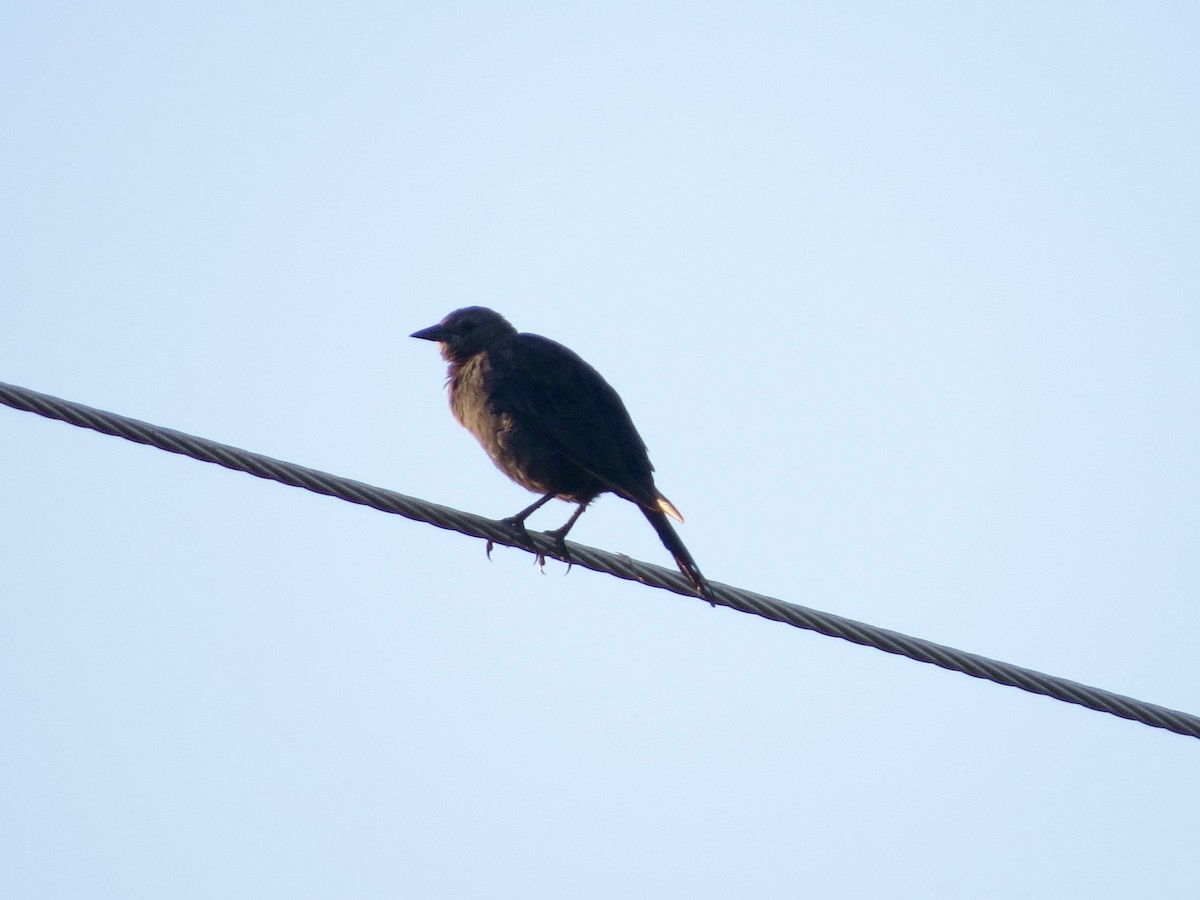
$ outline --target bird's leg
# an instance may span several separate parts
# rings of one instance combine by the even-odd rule
[[[566,546],[565,537],[588,506],[588,502],[582,502],[563,526],[555,530],[545,531],[546,535],[554,540],[561,558],[568,564],[568,573],[573,565],[573,561]]]
[[[555,493],[547,493],[532,504],[516,514],[501,520],[504,523],[515,527],[523,531],[525,530],[524,522],[531,514],[544,505],[550,500],[554,498]]]
[[[504,524],[511,526],[520,536],[523,541],[532,547],[527,530],[524,524],[525,520],[534,512],[553,498],[556,494],[548,493],[526,508],[514,515],[500,520]],[[494,545],[490,539],[486,547],[486,551],[489,558]],[[544,566],[544,558],[538,553],[538,560],[539,566]]]

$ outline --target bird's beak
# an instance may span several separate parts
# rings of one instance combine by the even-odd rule
[[[450,337],[449,332],[439,324],[416,331],[409,337],[438,342],[445,342]]]

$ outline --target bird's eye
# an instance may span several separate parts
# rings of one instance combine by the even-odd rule
[[[473,331],[477,327],[475,321],[466,321],[460,324],[460,331],[465,334]]]

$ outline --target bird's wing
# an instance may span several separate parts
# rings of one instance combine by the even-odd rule
[[[495,412],[511,416],[520,427],[534,431],[557,448],[574,463],[597,478],[613,492],[644,507],[657,508],[658,501],[646,448],[618,394],[595,369],[566,347],[537,335],[517,334],[489,347],[490,370],[486,378],[489,403]]]

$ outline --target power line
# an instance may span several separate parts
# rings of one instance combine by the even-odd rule
[[[504,523],[345,478],[12,385],[0,382],[0,403],[15,408],[229,468],[507,546],[554,557],[557,553],[554,543],[541,534],[530,532],[530,545],[522,544]],[[1200,738],[1200,717],[838,616],[712,581],[714,600],[729,608],[1009,686],[1195,738]],[[584,545],[567,542],[574,564],[697,599],[684,578],[678,572]]]

